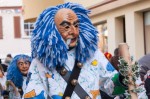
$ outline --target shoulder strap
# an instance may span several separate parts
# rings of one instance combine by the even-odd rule
[[[77,61],[75,61],[75,64],[67,84],[68,83],[64,93],[63,98],[68,97],[68,96],[71,97],[72,94],[75,87],[75,83],[77,83],[77,81],[76,82],[74,81],[74,85],[72,84],[73,83],[73,80],[78,80],[79,74],[81,70],[81,68],[78,68],[76,65],[77,65]],[[72,82],[72,83],[71,82]]]
[[[66,98],[64,97],[71,97],[71,96],[73,92],[74,90],[78,96],[82,99],[85,99],[85,97],[89,97],[88,99],[92,99],[90,97],[82,87],[79,85],[77,81],[78,81],[79,73],[80,75],[81,67],[76,65],[78,64],[77,61],[75,61],[74,67],[71,73],[64,68],[65,67],[55,69],[57,70],[57,71],[67,83],[67,86],[64,93],[63,98],[64,99]],[[62,74],[62,71],[67,73],[63,74]]]

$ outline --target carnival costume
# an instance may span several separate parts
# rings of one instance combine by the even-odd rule
[[[88,10],[84,9],[81,5],[73,3],[67,3],[53,7],[48,8],[42,12],[37,20],[32,36],[31,42],[32,50],[32,57],[34,58],[31,64],[29,71],[26,91],[24,95],[24,99],[62,99],[71,97],[71,99],[83,99],[88,98],[97,99],[101,99],[100,93],[99,91],[100,89],[106,92],[107,94],[112,95],[121,94],[126,87],[119,82],[119,75],[117,72],[97,47],[98,39],[98,32],[92,24],[88,16],[89,12]],[[57,28],[55,24],[54,18],[58,10],[63,9],[63,8],[67,9],[71,9],[77,16],[79,20],[79,35],[77,45],[73,48],[69,48],[65,41],[64,41]],[[79,75],[78,79],[70,80],[72,74],[76,68],[80,68]],[[65,90],[69,85],[74,87],[74,93]],[[69,92],[72,95],[68,95]],[[65,97],[65,93],[67,94]],[[85,93],[85,95],[82,94]]]
[[[26,81],[27,77],[26,76],[22,74],[17,65],[18,65],[17,62],[21,59],[22,59],[26,62],[32,63],[31,62],[31,57],[27,56],[29,55],[20,54],[18,55],[16,55],[12,60],[9,66],[7,71],[7,75],[5,76],[7,76],[7,80],[13,82],[13,83],[19,92],[18,88],[19,90],[20,88],[23,92],[26,86]],[[8,87],[10,91],[9,94],[9,98],[12,99],[21,99],[21,95],[17,96],[15,96],[13,87],[10,85]]]

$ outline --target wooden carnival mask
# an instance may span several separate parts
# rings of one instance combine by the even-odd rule
[[[76,46],[79,34],[79,21],[77,15],[70,9],[63,8],[63,9],[58,10],[58,11],[55,16],[55,22],[56,26],[62,37],[66,43],[69,47],[73,47]]]
[[[18,60],[17,65],[20,71],[23,75],[27,75],[30,65],[30,62],[23,59],[19,59],[21,60]]]

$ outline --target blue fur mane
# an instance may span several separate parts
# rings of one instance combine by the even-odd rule
[[[20,55],[16,55],[12,60],[8,68],[7,73],[7,80],[11,80],[15,85],[17,87],[22,87],[23,81],[23,77],[17,66],[17,62],[21,59],[23,59],[29,61],[31,64],[31,57],[27,56],[28,55],[18,54]]]
[[[35,23],[35,28],[33,32],[31,41],[32,53],[32,57],[35,58],[35,57],[39,59],[41,63],[43,63],[47,68],[55,67],[59,64],[63,66],[67,59],[68,59],[67,54],[68,52],[67,47],[63,39],[58,31],[54,22],[54,19],[55,15],[59,9],[64,8],[70,9],[74,11],[77,15],[80,22],[79,25],[79,37],[78,42],[76,48],[76,59],[81,62],[84,63],[87,59],[93,55],[97,48],[98,37],[98,33],[96,29],[92,24],[88,16],[88,15],[90,11],[88,10],[87,10],[80,5],[75,3],[66,3],[57,6],[48,8],[42,12],[37,20],[36,25]]]

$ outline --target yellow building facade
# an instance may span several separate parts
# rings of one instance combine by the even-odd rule
[[[62,0],[23,0],[22,11],[22,12],[24,19],[24,31],[23,36],[24,34],[26,38],[30,39],[32,32],[34,28],[34,24],[37,18],[42,11],[47,8],[51,6],[53,6],[64,3],[64,1]]]
[[[53,6],[64,3],[64,0],[23,0],[23,8],[24,12],[23,13],[25,22],[35,22],[36,19],[42,11],[48,7]]]
[[[118,44],[124,42],[126,42],[129,46],[131,55],[134,56],[134,59],[137,60],[144,55],[148,53],[150,53],[150,44],[147,42],[150,42],[150,0],[95,0],[92,2],[88,2],[84,0],[84,1],[78,0],[78,3],[82,4],[90,10],[91,10],[91,14],[89,15],[92,21],[92,22],[97,28],[100,34],[99,36],[100,40],[99,44],[100,48],[103,52],[107,52],[107,51],[113,54],[115,48],[118,47]],[[75,1],[73,0],[64,0],[67,1]]]
[[[134,56],[134,59],[137,60],[142,56],[148,53],[150,53],[150,46],[148,42],[150,42],[150,40],[147,38],[150,38],[150,0],[106,0],[102,2],[101,2],[98,4],[88,8],[89,10],[90,8],[91,12],[90,17],[94,25],[97,27],[101,34],[103,38],[101,38],[101,42],[105,44],[103,45],[102,49],[103,51],[107,51],[113,53],[114,49],[119,46],[118,45],[119,43],[126,42],[129,46],[131,55]]]
[[[44,0],[45,1],[39,0],[34,0],[30,1],[26,0],[23,0],[23,6],[24,12],[23,17],[24,15],[25,22],[35,22],[35,21],[37,17],[43,10],[49,6],[51,6],[64,3],[65,2],[73,2],[81,4],[88,9],[91,10],[91,14],[89,15],[92,21],[92,22],[98,30],[100,34],[100,36],[99,34],[100,40],[99,45],[102,52],[107,52],[107,51],[113,54],[114,49],[117,47],[119,43],[125,42],[129,45],[130,49],[130,53],[134,56],[135,60],[137,60],[142,56],[145,54],[150,53],[150,46],[148,43],[150,40],[147,38],[150,38],[150,32],[149,34],[150,28],[150,0],[55,0],[55,2],[51,0],[52,1]]]

